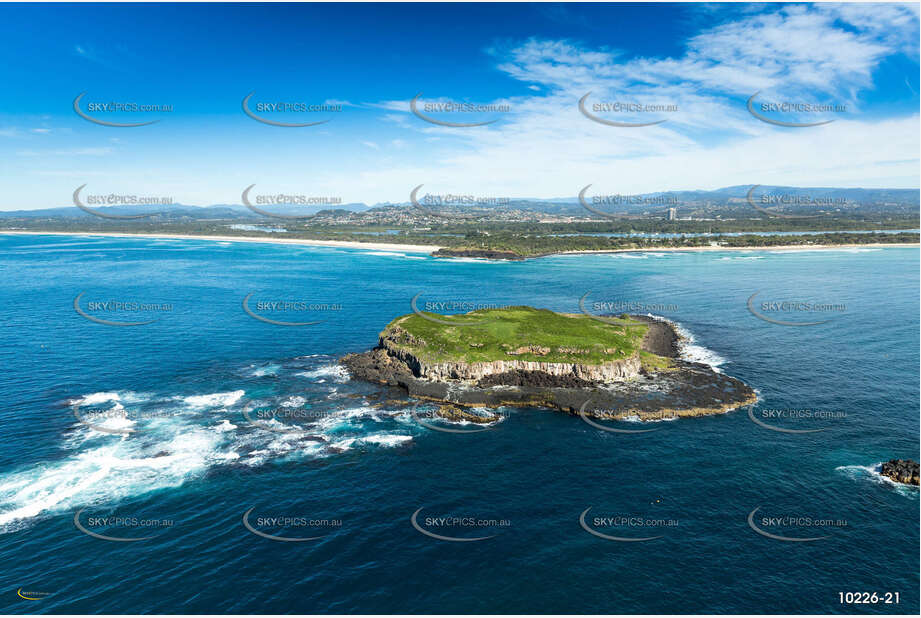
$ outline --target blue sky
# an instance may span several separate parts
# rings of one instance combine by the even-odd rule
[[[599,193],[630,193],[749,184],[917,188],[919,184],[919,21],[917,4],[667,4],[512,4],[20,5],[0,4],[0,73],[5,92],[0,114],[0,210],[70,205],[74,188],[85,183],[91,192],[169,197],[186,204],[239,203],[242,190],[253,182],[264,192],[340,197],[346,202],[406,201],[412,188],[423,183],[427,192],[519,197],[571,197],[590,182]],[[263,114],[286,123],[330,119],[323,125],[296,128],[268,126],[242,114],[241,99],[255,90],[252,103],[274,101],[340,104],[341,113]],[[172,113],[93,114],[116,123],[159,119],[159,123],[137,128],[105,127],[80,118],[72,109],[74,97],[85,91],[83,103],[115,101],[173,105]],[[478,127],[448,127],[426,122],[410,113],[409,101],[421,91],[423,101],[506,105],[507,113],[429,113],[447,122],[496,121]],[[792,122],[835,121],[821,126],[790,128],[759,121],[748,112],[745,101],[758,90],[758,101],[843,105],[846,112],[764,113],[769,118]],[[578,109],[578,100],[590,91],[589,105],[616,102],[677,107],[663,112],[598,112],[598,117],[625,122],[667,121],[648,127],[611,127],[588,119]]]

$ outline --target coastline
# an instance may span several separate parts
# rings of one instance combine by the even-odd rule
[[[340,248],[355,248],[382,251],[401,251],[415,253],[432,253],[442,249],[451,249],[438,245],[419,245],[394,243],[304,239],[239,236],[199,235],[156,233],[80,232],[4,230],[0,229],[0,235],[34,235],[79,236],[160,239],[182,240],[186,239],[231,242],[265,243]],[[921,248],[918,243],[867,243],[863,244],[807,245],[743,246],[651,247],[624,249],[581,250],[565,251],[529,256],[524,256],[519,259],[528,259],[557,256],[626,253],[738,251],[786,251],[795,250],[802,251],[862,248]],[[448,260],[452,256],[443,256]]]
[[[100,232],[48,232],[9,230],[0,230],[0,235],[37,235],[80,236],[133,238],[184,240],[205,240],[225,242],[239,242],[262,243],[345,248],[359,248],[377,250],[395,250],[407,252],[424,253],[435,251],[443,247],[432,245],[418,245],[391,243],[301,239],[260,237],[240,236],[215,236],[209,235],[163,234]]]
[[[628,249],[594,250],[583,250],[569,251],[547,254],[545,256],[611,253],[679,252],[731,251],[756,251],[799,250],[803,251],[816,250],[829,250],[851,248],[883,248],[887,247],[898,248],[914,247],[921,248],[921,244],[915,243],[865,243],[863,244],[808,245],[745,246],[730,247],[726,246],[671,247]]]

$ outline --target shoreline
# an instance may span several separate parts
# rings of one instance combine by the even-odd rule
[[[630,315],[649,326],[640,346],[631,356],[613,360],[609,358],[592,363],[577,359],[568,362],[500,359],[472,361],[457,358],[431,361],[420,356],[404,343],[405,330],[399,318],[382,332],[376,346],[364,352],[348,354],[338,360],[352,378],[384,386],[405,389],[407,397],[456,408],[539,407],[581,416],[590,424],[588,417],[611,420],[661,421],[679,418],[723,414],[758,402],[758,392],[740,380],[724,374],[711,365],[689,360],[683,356],[680,343],[683,338],[674,322],[648,316]],[[643,351],[669,360],[665,365],[645,366],[640,358]],[[655,388],[660,395],[652,401],[647,396],[649,387]]]
[[[0,235],[39,235],[110,237],[182,240],[204,240],[226,242],[238,242],[261,243],[344,248],[362,248],[376,250],[396,250],[408,252],[421,252],[428,253],[443,248],[435,245],[418,245],[391,243],[325,240],[239,236],[226,236],[144,233],[88,232],[50,232],[7,230],[0,230]]]
[[[538,257],[562,255],[617,253],[673,252],[733,251],[753,251],[800,250],[804,251],[811,250],[829,250],[847,248],[880,248],[891,247],[896,248],[917,247],[921,248],[921,243],[868,243],[858,244],[813,245],[737,246],[732,247],[722,246],[673,247],[627,249],[593,250],[582,250],[568,251],[546,254]]]
[[[45,235],[159,239],[182,240],[203,240],[221,242],[242,242],[342,248],[354,248],[381,251],[391,250],[418,253],[432,253],[441,249],[452,249],[438,245],[422,245],[376,242],[347,241],[241,236],[196,235],[161,233],[76,232],[0,230],[0,235],[40,236]],[[651,247],[624,249],[581,250],[565,251],[529,256],[523,256],[519,259],[530,259],[557,256],[626,253],[732,251],[785,251],[796,250],[801,251],[861,248],[921,248],[918,243],[857,243],[859,244],[814,245],[739,246]],[[452,256],[444,256],[445,259],[453,259]]]

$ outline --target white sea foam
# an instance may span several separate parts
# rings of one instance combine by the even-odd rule
[[[901,495],[918,498],[919,496],[919,491],[918,487],[912,486],[897,482],[881,474],[882,461],[870,466],[854,465],[837,466],[835,470],[843,473],[851,479],[860,480],[869,480],[877,484],[893,488]]]
[[[111,402],[117,402],[121,400],[121,395],[117,392],[98,392],[86,395],[85,395],[80,398],[72,400],[68,403],[72,405],[84,406],[89,405],[94,405]]]
[[[405,443],[413,439],[411,435],[381,433],[380,433],[363,436],[358,439],[362,442],[374,444],[386,447],[394,447]]]
[[[266,419],[257,424],[245,423],[229,409],[241,404],[297,407],[306,403],[307,397],[297,394],[246,401],[243,389],[196,394],[142,393],[119,390],[93,392],[69,398],[70,405],[104,407],[109,413],[105,419],[86,418],[97,427],[116,429],[136,428],[144,431],[124,435],[101,433],[75,419],[62,437],[64,458],[37,463],[0,474],[0,534],[27,527],[34,518],[53,513],[68,512],[87,505],[116,503],[122,499],[166,488],[179,486],[217,466],[235,465],[258,466],[279,458],[328,457],[337,450],[362,447],[392,448],[413,439],[404,426],[398,434],[386,429],[401,427],[386,413],[365,404],[334,411],[305,426],[284,424],[275,419]],[[317,380],[323,376],[347,382],[349,374],[334,362],[305,373]],[[130,417],[156,408],[158,413],[147,419]],[[142,410],[135,410],[134,404],[146,404]],[[201,416],[211,411],[215,416]]]
[[[237,428],[237,425],[232,424],[228,419],[222,419],[220,423],[217,425],[216,430],[222,432],[231,431]]]
[[[403,257],[407,257],[406,254],[397,252],[377,251],[371,252],[362,252],[363,255],[386,256]]]
[[[655,418],[642,418],[637,415],[632,415],[617,419],[625,422],[642,423],[669,422],[673,421],[678,420],[678,416],[671,416]]]
[[[312,379],[323,378],[331,378],[338,382],[347,382],[350,376],[344,366],[335,363],[322,366],[314,370],[295,373],[295,375]]]
[[[245,390],[238,390],[227,392],[221,392],[204,395],[187,396],[182,398],[184,403],[193,408],[204,409],[216,407],[225,407],[233,405],[239,401],[245,394]]]
[[[250,375],[254,377],[261,377],[269,375],[276,375],[280,368],[280,365],[275,364],[271,364],[266,366],[256,367],[251,370]]]
[[[706,364],[712,368],[716,372],[721,373],[719,367],[727,362],[727,360],[715,352],[703,346],[696,344],[694,335],[678,322],[659,316],[651,314],[647,314],[648,317],[671,324],[680,337],[678,344],[680,358],[687,361]]]

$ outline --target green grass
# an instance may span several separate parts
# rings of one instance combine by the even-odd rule
[[[414,314],[401,316],[387,326],[388,331],[398,326],[412,336],[400,338],[399,345],[426,362],[487,362],[499,360],[514,360],[594,364],[629,358],[639,351],[648,327],[645,323],[617,317],[606,323],[582,314],[560,314],[548,310],[519,306],[494,309],[483,309],[464,314],[446,315],[425,312],[426,316],[452,324],[442,324]],[[543,349],[527,350],[517,354],[508,354],[530,346]],[[650,362],[661,357],[650,354]]]

